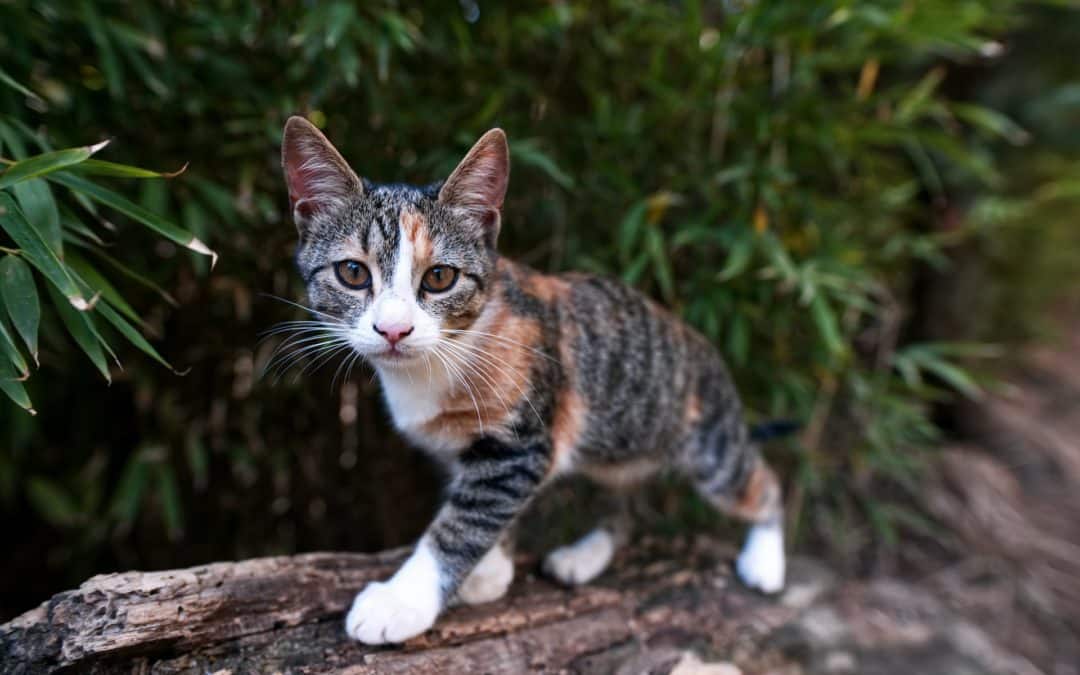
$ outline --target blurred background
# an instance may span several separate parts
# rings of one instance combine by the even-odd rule
[[[216,560],[324,549],[370,551],[409,542],[423,529],[438,500],[435,468],[393,434],[369,371],[332,384],[337,360],[261,375],[280,341],[259,333],[303,313],[271,296],[302,302],[279,162],[280,129],[289,114],[302,114],[326,132],[360,174],[375,180],[425,182],[445,177],[482,131],[501,125],[511,140],[513,173],[500,240],[505,253],[547,271],[581,269],[621,277],[671,307],[713,340],[729,362],[753,417],[801,420],[801,433],[766,450],[785,477],[792,549],[821,558],[844,575],[929,574],[974,557],[1004,560],[1001,575],[1027,583],[1007,601],[1025,609],[1048,643],[1023,646],[1036,662],[1075,636],[1077,522],[1080,320],[1080,59],[1075,57],[1080,15],[1074,3],[1001,0],[640,1],[446,2],[0,1],[0,242],[0,476],[0,508],[7,542],[0,578],[0,619],[7,619],[97,572],[186,566]],[[646,527],[656,533],[735,532],[674,482],[656,487],[646,499]],[[553,542],[589,525],[554,507],[540,530]],[[589,491],[571,484],[547,501],[562,506]]]

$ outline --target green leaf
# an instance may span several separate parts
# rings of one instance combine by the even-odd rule
[[[29,375],[29,369],[27,363],[19,351],[14,339],[7,327],[5,318],[0,314],[0,353],[3,353],[14,368],[18,371],[20,379],[26,379]]]
[[[6,307],[16,331],[22,339],[34,360],[38,362],[38,329],[40,318],[40,308],[38,296],[32,273],[28,265],[16,256],[9,255],[0,260],[0,297]]]
[[[149,468],[144,457],[144,451],[140,450],[131,457],[126,466],[116,490],[112,498],[109,510],[112,516],[124,523],[129,524],[133,522],[138,513],[143,494],[145,490],[149,473]]]
[[[88,159],[72,167],[73,170],[81,174],[108,177],[145,179],[156,178],[173,178],[183,173],[189,165],[185,164],[179,170],[171,172],[160,172],[133,166],[93,159]]]
[[[65,172],[61,172],[50,175],[50,179],[76,192],[83,194],[100,203],[116,210],[139,222],[170,240],[195,252],[205,255],[211,256],[211,267],[216,263],[217,254],[189,232],[177,226],[110,190],[101,187],[81,177]]]
[[[45,175],[52,172],[83,162],[108,144],[107,140],[94,145],[56,151],[33,156],[10,164],[0,175],[0,188],[5,188],[20,182]]]
[[[124,315],[140,325],[144,325],[142,320],[132,307],[120,294],[110,282],[103,276],[84,258],[76,253],[69,253],[67,260],[70,270],[78,276],[78,280],[88,287],[83,289],[85,293],[89,292],[91,296],[99,294]]]
[[[739,313],[731,316],[727,338],[728,346],[728,352],[735,365],[742,366],[747,363],[750,341],[750,324],[745,314]]]
[[[841,337],[836,317],[824,296],[819,293],[814,298],[810,306],[812,318],[821,336],[830,352],[834,355],[838,355],[844,352],[845,346]]]
[[[125,265],[124,263],[96,248],[91,248],[90,251],[103,260],[123,275],[147,289],[153,291],[166,302],[174,307],[179,306],[178,302],[164,289],[146,276]]]
[[[0,360],[0,390],[17,405],[32,415],[36,415],[36,411],[32,408],[32,403],[22,383],[17,379],[17,375],[11,365],[5,360]]]
[[[952,387],[966,396],[973,399],[979,399],[982,393],[981,389],[971,376],[962,369],[946,361],[939,359],[928,359],[924,365],[925,369],[937,375]]]
[[[161,463],[158,468],[158,495],[161,501],[164,522],[170,539],[175,540],[181,537],[183,530],[183,515],[179,493],[178,483],[175,473],[170,465],[166,463]]]
[[[102,348],[104,343],[88,312],[78,311],[60,297],[58,291],[49,285],[48,290],[59,315],[69,333],[106,380],[111,383],[111,378],[105,354]]]
[[[945,77],[945,69],[939,66],[931,69],[897,106],[896,118],[898,122],[905,123],[910,122],[925,105]]]
[[[122,74],[115,52],[106,32],[104,23],[98,13],[94,2],[84,0],[80,5],[82,12],[82,17],[93,41],[99,52],[101,69],[107,82],[109,91],[114,99],[118,99],[123,96],[124,91]]]
[[[533,140],[525,140],[514,143],[511,147],[513,162],[539,169],[563,188],[568,190],[574,188],[574,181],[572,177],[562,170],[550,156],[541,150]]]
[[[65,490],[53,482],[42,477],[32,477],[28,483],[27,495],[32,505],[43,518],[55,526],[67,526],[76,522],[80,513],[76,503]]]
[[[47,182],[43,179],[33,179],[13,185],[11,189],[25,217],[41,234],[50,247],[57,255],[62,257],[62,232],[58,207]]]
[[[23,251],[24,257],[46,277],[66,298],[69,303],[77,309],[84,310],[89,307],[77,285],[55,252],[46,242],[40,233],[26,219],[15,203],[7,193],[0,191],[0,229],[5,230]]]
[[[0,84],[3,84],[11,88],[27,97],[40,101],[43,99],[28,88],[11,77],[7,72],[0,68]]]
[[[115,310],[107,304],[99,302],[93,310],[99,313],[130,342],[153,359],[171,370],[175,370],[133,326],[129,323]]]
[[[619,252],[624,260],[628,259],[635,250],[639,237],[642,231],[648,206],[647,200],[641,200],[629,209],[620,223],[618,233],[617,241]]]
[[[670,258],[667,254],[663,237],[659,229],[651,226],[646,232],[646,247],[652,259],[654,276],[659,285],[664,298],[670,302],[675,299],[674,282],[674,276],[671,267]]]
[[[738,276],[744,272],[748,265],[753,251],[753,239],[746,237],[741,237],[734,245],[729,252],[724,266],[716,277],[719,282],[727,281]]]
[[[978,128],[1001,137],[1015,145],[1023,145],[1031,140],[1031,134],[1007,116],[989,108],[973,104],[953,103],[950,108],[959,118]]]

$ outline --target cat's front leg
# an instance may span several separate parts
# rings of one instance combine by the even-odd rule
[[[544,439],[522,444],[509,444],[485,437],[474,443],[458,460],[456,475],[449,489],[447,500],[407,561],[389,581],[371,583],[357,596],[346,618],[346,630],[349,636],[367,644],[399,643],[430,628],[448,600],[454,596],[465,577],[497,542],[500,536],[529,501],[546,475],[550,458],[549,445]]]

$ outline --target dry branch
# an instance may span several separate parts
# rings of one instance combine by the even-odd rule
[[[371,555],[322,553],[213,564],[182,570],[104,575],[92,578],[76,590],[62,593],[0,628],[0,659],[4,672],[31,673],[52,671],[186,673],[231,672],[370,673],[480,672],[501,673],[536,671],[611,672],[621,665],[676,658],[678,650],[692,648],[705,653],[730,649],[739,639],[754,639],[790,619],[794,610],[741,589],[729,574],[731,550],[702,537],[693,543],[646,543],[623,555],[598,584],[569,591],[530,575],[528,560],[518,567],[519,577],[507,598],[484,606],[451,608],[430,632],[397,647],[370,648],[346,640],[341,617],[354,593],[370,580],[385,578],[406,554],[403,550]]]

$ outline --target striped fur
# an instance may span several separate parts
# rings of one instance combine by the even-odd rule
[[[505,558],[487,555],[500,541],[506,546],[512,522],[541,488],[559,475],[578,472],[618,488],[633,485],[666,467],[684,472],[712,505],[756,525],[738,565],[744,580],[765,590],[776,590],[784,577],[780,487],[749,436],[736,390],[721,357],[706,339],[644,295],[618,282],[581,274],[544,275],[498,255],[495,246],[509,166],[503,133],[488,132],[445,184],[420,187],[360,182],[346,202],[312,212],[303,219],[296,261],[317,314],[349,336],[350,345],[378,371],[394,423],[410,440],[448,464],[452,477],[445,501],[410,560],[395,577],[361,592],[346,622],[350,636],[369,643],[394,642],[426,630],[482,558],[481,575],[496,569],[502,589],[485,589],[479,577],[470,580],[468,596],[487,599],[506,588]],[[560,550],[547,567],[564,582],[578,583],[600,572],[621,536],[602,528],[578,545]],[[336,153],[310,141],[316,133],[294,118],[292,135],[305,141],[283,151],[287,178],[298,175],[289,165],[337,167]],[[416,328],[391,352],[372,326],[392,300],[396,319],[407,318]],[[372,270],[372,287],[357,291],[345,287],[334,277],[333,265],[341,260],[360,260]],[[459,270],[457,284],[445,293],[426,293],[419,284],[423,273],[435,264]],[[336,180],[319,173],[319,180],[334,185],[349,183],[348,175]],[[290,194],[303,191],[290,183]]]

